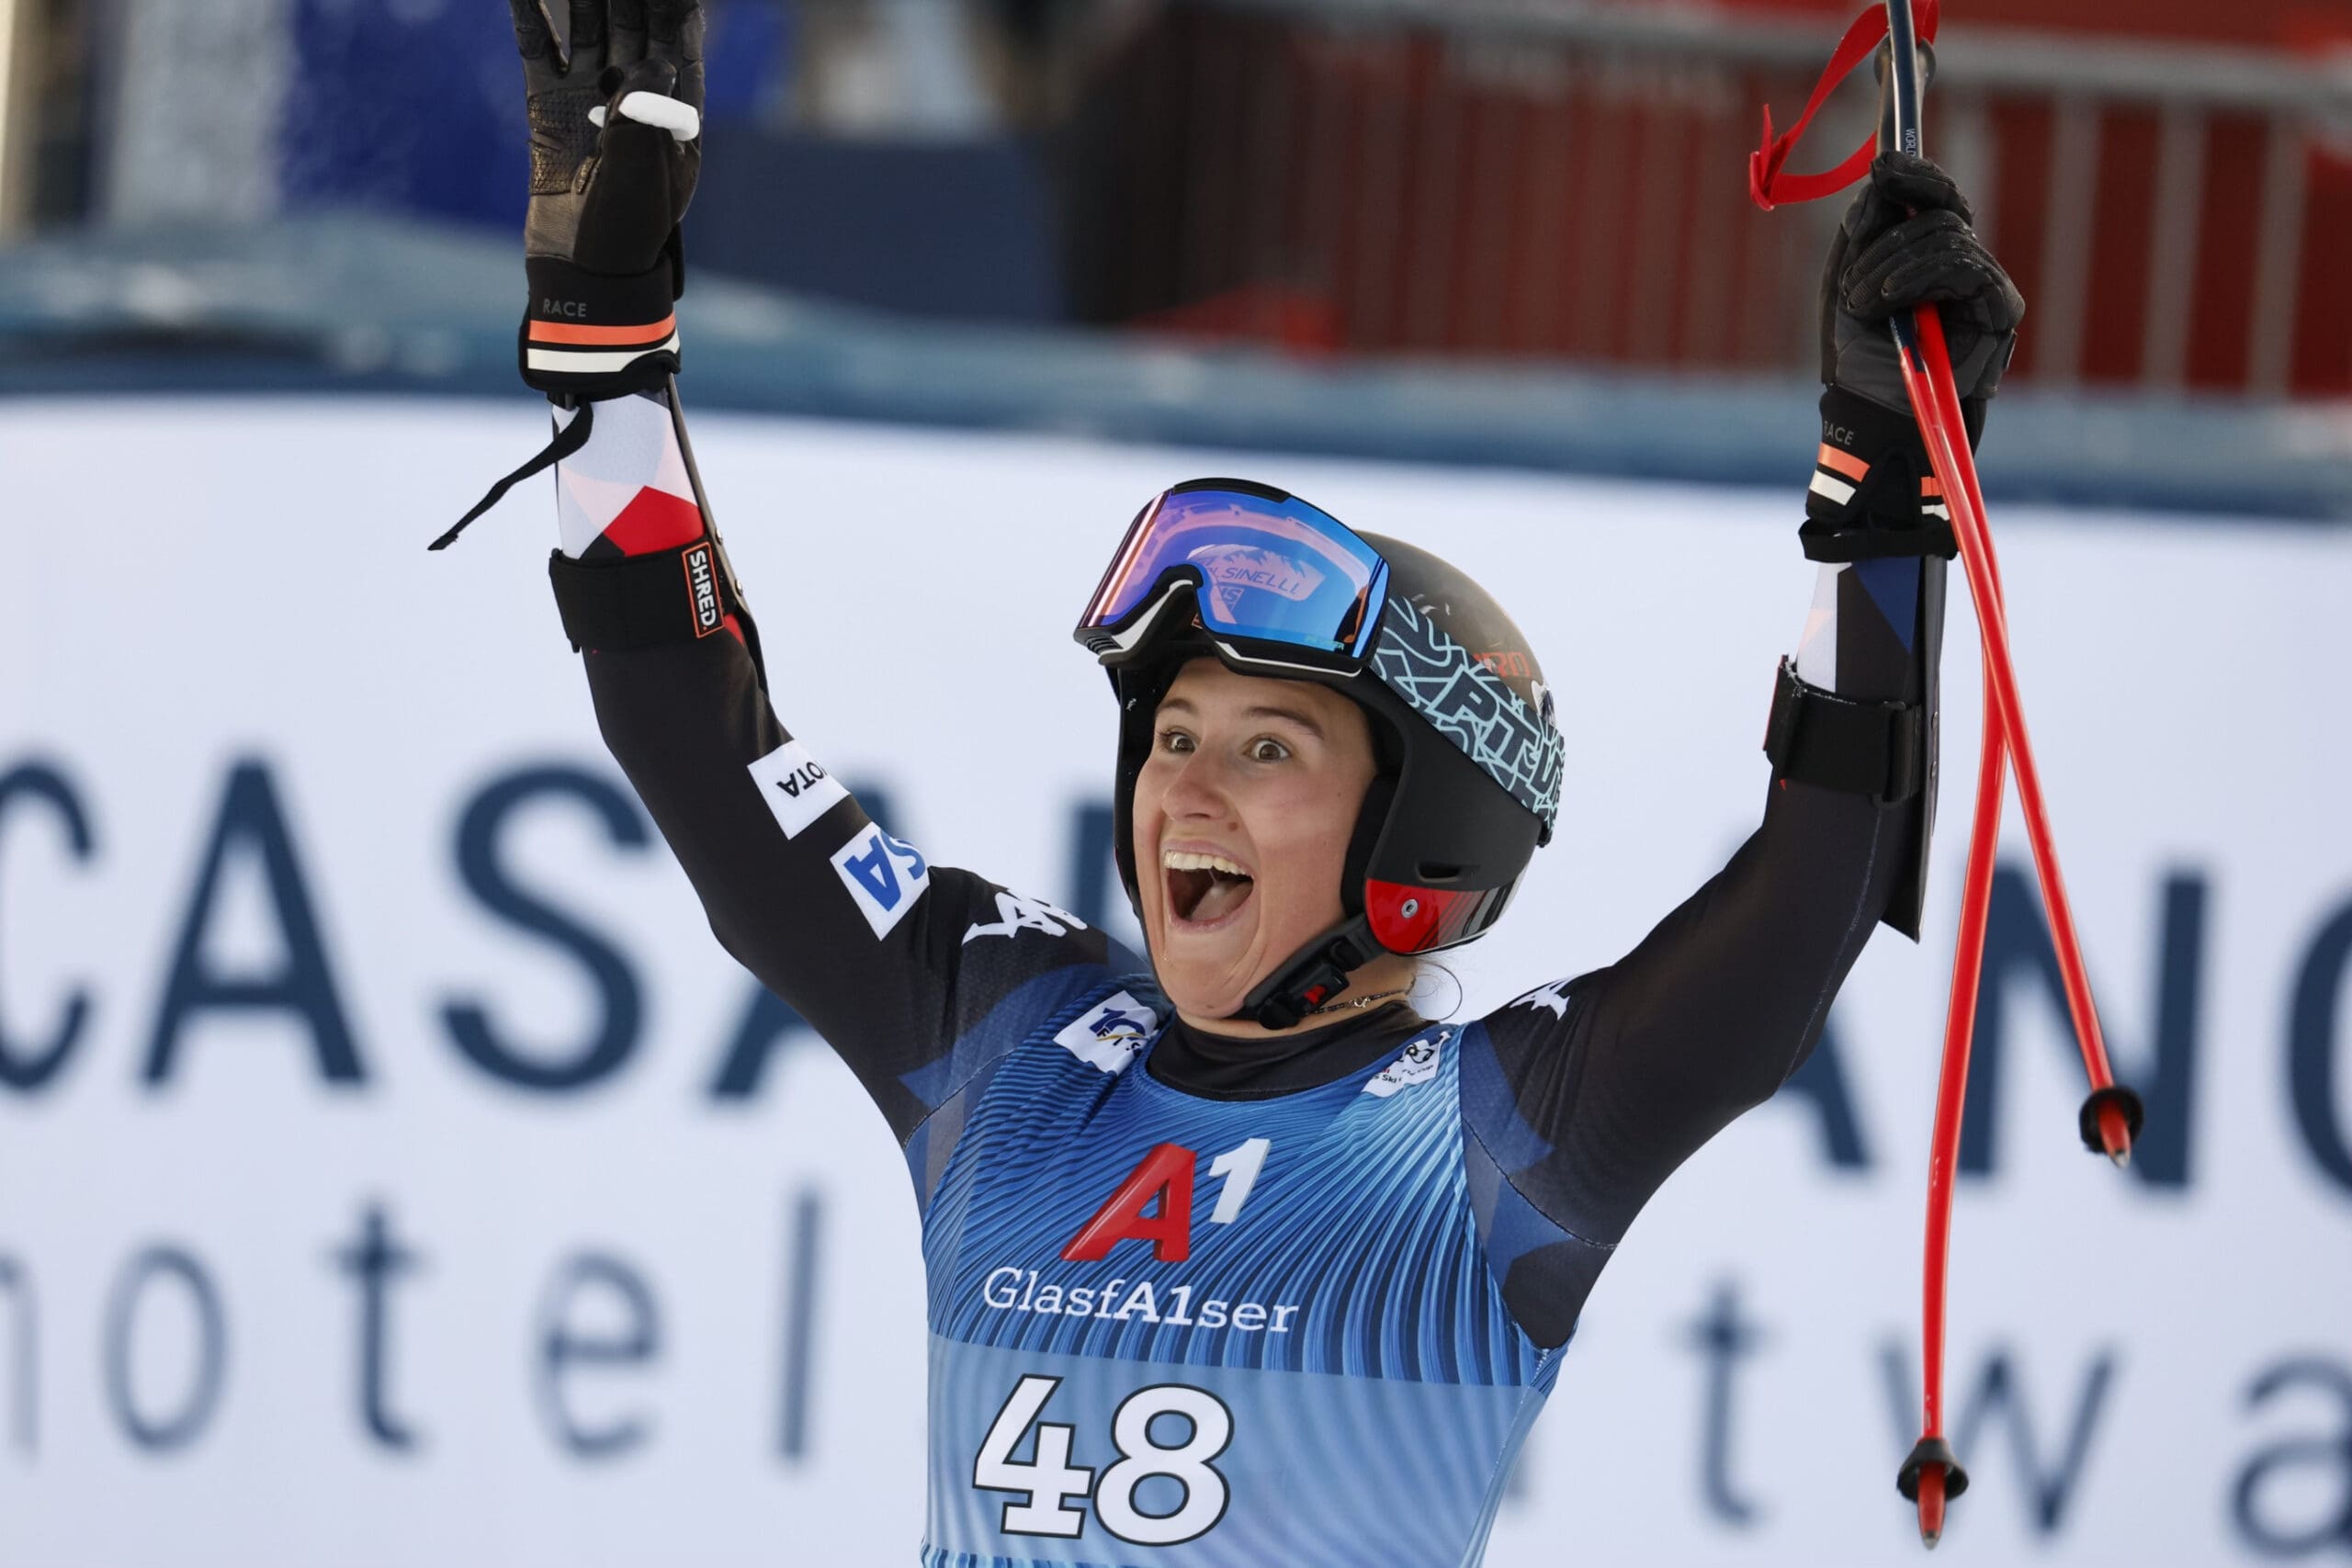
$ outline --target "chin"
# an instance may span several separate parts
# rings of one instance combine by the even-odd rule
[[[1246,958],[1226,959],[1196,953],[1172,956],[1163,947],[1153,954],[1153,968],[1161,990],[1176,1010],[1198,1019],[1228,1019],[1238,1012],[1262,975],[1251,976]]]
[[[1202,1018],[1223,1019],[1238,1010],[1248,992],[1236,989],[1223,980],[1200,975],[1193,964],[1163,961],[1156,965],[1159,986],[1170,1003],[1181,1012]]]
[[[1256,908],[1248,904],[1207,930],[1168,914],[1157,931],[1149,933],[1153,967],[1162,991],[1178,1010],[1200,1019],[1226,1019],[1239,1010],[1253,987],[1264,977]]]

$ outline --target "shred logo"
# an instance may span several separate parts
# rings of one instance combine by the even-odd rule
[[[796,838],[835,805],[850,797],[844,786],[811,757],[797,739],[749,764],[748,770],[787,839]]]
[[[724,619],[717,582],[713,547],[706,542],[688,548],[683,557],[697,637],[707,636],[720,628]]]
[[[1158,1031],[1160,1024],[1155,1013],[1125,991],[1120,990],[1059,1031],[1054,1039],[1077,1057],[1110,1076],[1121,1072],[1136,1059]]]

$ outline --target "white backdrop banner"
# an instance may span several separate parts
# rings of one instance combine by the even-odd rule
[[[914,1202],[885,1124],[816,1038],[728,960],[596,735],[544,584],[552,498],[532,485],[441,556],[423,545],[547,433],[530,406],[219,400],[0,405],[0,1563],[906,1564],[920,1536],[924,1346]],[[2115,1056],[2151,1107],[2140,1158],[2120,1175],[2076,1143],[2078,1080],[2021,837],[1997,886],[1956,1234],[1950,1407],[1975,1490],[1956,1506],[1948,1560],[2185,1563],[2352,1559],[2352,539],[2340,531],[2010,512],[2002,523],[2017,654]],[[695,423],[707,479],[765,637],[779,710],[901,837],[1124,930],[1106,840],[1114,716],[1102,677],[1067,629],[1135,507],[1177,479],[1241,471],[1442,552],[1499,592],[1550,663],[1572,752],[1561,829],[1498,933],[1455,963],[1465,1012],[1613,958],[1720,863],[1761,810],[1765,698],[1812,589],[1793,537],[1807,454],[1770,494],[711,416]],[[1945,803],[1926,945],[1878,934],[1804,1076],[1692,1161],[1650,1207],[1600,1285],[1495,1535],[1490,1562],[1860,1562],[1918,1550],[1892,1475],[1916,1431],[1918,1241],[1928,1132],[1977,731],[1973,621],[1956,608],[1947,658]]]

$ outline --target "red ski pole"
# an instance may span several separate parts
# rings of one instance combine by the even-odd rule
[[[2014,767],[2069,1010],[2092,1089],[2077,1120],[2086,1145],[2122,1165],[2140,1125],[2142,1107],[2132,1091],[2113,1082],[2027,732],[2008,648],[2005,599],[1939,315],[1928,306],[1889,323],[1905,384],[1936,479],[1927,487],[1940,490],[1977,609],[1984,671],[1984,738],[1931,1150],[1923,1276],[1923,1435],[1901,1468],[1897,1486],[1917,1507],[1923,1540],[1931,1548],[1940,1540],[1947,1504],[1964,1491],[1968,1481],[1941,1433],[1941,1414],[1951,1210],[2006,775]],[[1807,200],[1839,190],[1865,171],[1871,150],[1868,142],[1833,171],[1813,176],[1786,174],[1785,161],[1831,90],[1883,36],[1888,40],[1879,145],[1921,153],[1919,39],[1934,38],[1937,0],[1918,0],[1921,24],[1915,31],[1911,0],[1884,0],[1883,17],[1868,10],[1849,27],[1794,127],[1775,140],[1767,107],[1763,147],[1750,161],[1750,194],[1767,210],[1778,200]]]
[[[1920,308],[1911,318],[1890,321],[1907,392],[1954,528],[1965,573],[1979,606],[1988,702],[1998,716],[2018,784],[2038,877],[2051,922],[2070,1016],[2093,1089],[2077,1119],[2086,1145],[2122,1163],[2140,1124],[2141,1105],[2129,1089],[2114,1085],[2063,878],[2017,690],[1997,583],[1991,580],[1992,546],[1939,320],[1932,308]],[[1764,145],[1749,160],[1750,195],[1766,210],[1779,202],[1813,199],[1842,188],[1868,168],[1871,147],[1867,142],[1835,169],[1820,175],[1792,175],[1784,165],[1831,88],[1884,38],[1890,44],[1880,143],[1920,152],[1919,40],[1933,39],[1938,18],[1937,0],[1917,0],[1923,26],[1914,30],[1911,0],[1884,0],[1850,25],[1796,124],[1775,139],[1767,107]]]
[[[1897,1484],[1917,1505],[1922,1540],[1932,1549],[1941,1538],[1946,1504],[1966,1491],[1967,1477],[1943,1436],[1942,1407],[1950,1222],[1992,878],[2005,781],[2006,744],[1998,716],[1988,703],[1984,710],[1982,750],[1968,866],[1952,972],[1944,1052],[1935,1113],[1924,1237],[1922,1332],[1923,1435],[1905,1462]]]
[[[1953,976],[1931,1157],[1923,1275],[1923,1435],[1900,1470],[1897,1485],[1917,1506],[1922,1540],[1931,1550],[1941,1538],[1946,1505],[1964,1491],[1968,1482],[1941,1432],[1941,1404],[1951,1206],[1999,822],[2005,761],[2014,766],[2072,1017],[2093,1091],[2079,1118],[2084,1141],[2122,1165],[2138,1125],[2139,1101],[2112,1079],[2047,817],[2009,654],[2004,594],[1939,314],[1923,306],[1906,321],[1891,322],[1905,388],[1950,514],[1976,605],[1984,655],[1985,709],[1979,784]],[[1918,71],[1908,0],[1888,0],[1888,128],[1895,145],[1916,154],[1920,151]]]
[[[2137,1097],[2114,1082],[2049,820],[2010,658],[2005,606],[1994,571],[1992,547],[1939,320],[1933,309],[1922,307],[1898,334],[1898,356],[1926,445],[1952,518],[1979,622],[1988,702],[1997,711],[2035,860],[2069,1010],[2092,1090],[2078,1118],[2086,1145],[2125,1165],[2140,1118]]]
[[[1942,1403],[1951,1216],[2007,763],[2006,732],[1988,687],[1984,707],[1977,790],[1952,973],[1929,1162],[1922,1280],[1923,1434],[1898,1474],[1898,1488],[1916,1505],[1922,1541],[1932,1550],[1944,1529],[1946,1506],[1967,1490],[1968,1477],[1943,1436]],[[1996,559],[1986,555],[1986,584],[1996,597],[2002,592]],[[1982,515],[1982,496],[1972,491],[1968,498]]]

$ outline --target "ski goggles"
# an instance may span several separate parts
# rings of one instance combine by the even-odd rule
[[[1134,521],[1072,635],[1105,660],[1133,649],[1148,636],[1178,587],[1189,584],[1202,630],[1245,657],[1321,669],[1362,669],[1374,646],[1389,579],[1389,565],[1369,543],[1329,514],[1283,492],[1237,479],[1208,479],[1180,485],[1157,497]]]

